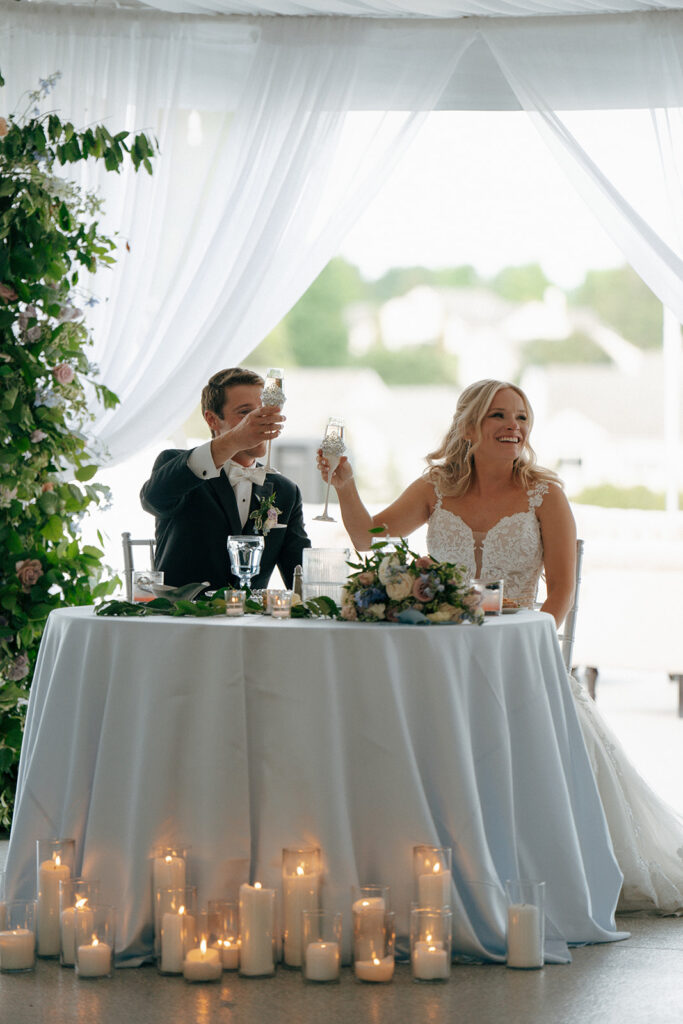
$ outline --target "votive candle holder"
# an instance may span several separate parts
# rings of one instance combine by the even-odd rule
[[[86,908],[76,909],[75,914],[75,970],[78,978],[99,980],[112,977],[114,965],[116,911],[112,905],[94,904]]]
[[[303,909],[302,914],[302,975],[305,981],[313,983],[338,983],[340,979],[342,936],[342,913],[323,910],[311,910]]]
[[[412,907],[411,912],[410,935],[411,965],[414,981],[446,981],[450,978],[452,931],[452,911],[448,907],[436,908]]]
[[[532,969],[542,968],[544,964],[544,948],[545,926],[544,906],[545,902],[545,882],[529,880],[508,880],[505,885],[507,901],[507,966],[511,968]]]
[[[71,968],[75,967],[75,917],[77,911],[82,911],[85,916],[93,903],[99,902],[100,881],[91,881],[80,878],[72,878],[60,881],[60,962],[61,966]]]
[[[302,963],[302,911],[307,910],[313,911],[319,909],[319,903],[321,872],[321,853],[319,848],[315,847],[300,848],[289,847],[282,849],[282,876],[283,958],[285,965],[298,968]]]
[[[9,901],[4,903],[5,915],[4,927],[0,932],[0,973],[19,973],[33,970],[35,966],[36,946],[36,901]]]
[[[193,885],[176,889],[158,889],[155,895],[155,953],[158,970],[163,974],[183,974],[183,965],[188,950],[196,945],[197,904],[197,890]]]
[[[452,905],[452,852],[451,848],[425,845],[418,845],[413,848],[413,862],[415,901],[419,907],[430,908],[439,908]]]
[[[220,952],[222,965],[224,970],[237,970],[239,966],[240,940],[239,907],[237,902],[225,900],[208,900],[208,916],[209,938],[210,944]]]

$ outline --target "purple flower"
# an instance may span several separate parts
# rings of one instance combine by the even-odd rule
[[[29,672],[29,666],[28,655],[23,651],[13,662],[9,669],[6,672],[6,678],[10,681],[18,681],[26,677]]]

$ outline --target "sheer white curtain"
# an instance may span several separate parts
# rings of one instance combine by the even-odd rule
[[[519,35],[501,19],[481,26],[481,32],[522,107],[526,110],[563,169],[632,266],[664,304],[683,321],[683,24],[681,13],[662,13],[655,15],[633,15],[622,18],[562,19],[561,32],[557,21],[528,21]],[[641,108],[637,114],[623,112],[627,108]],[[574,112],[584,109],[580,121]],[[584,112],[587,107],[595,111],[589,116]]]
[[[7,81],[25,88],[58,67],[65,74],[53,103],[79,125],[105,116],[112,125],[157,130],[161,148],[154,177],[110,182],[101,172],[94,181],[108,202],[107,226],[122,233],[131,247],[114,271],[98,275],[93,287],[103,300],[94,315],[97,345],[94,357],[108,386],[123,398],[120,407],[99,420],[97,431],[117,462],[177,424],[196,403],[201,386],[213,370],[239,362],[284,315],[336,251],[343,236],[377,190],[427,112],[436,105],[475,29],[462,24],[446,35],[433,25],[317,19],[237,19],[230,22],[64,9],[39,16],[36,4],[10,18],[0,11],[0,31],[12,44],[12,60],[3,67]],[[363,144],[351,140],[349,119],[355,109]],[[192,107],[204,114],[192,116],[194,152],[187,132]]]

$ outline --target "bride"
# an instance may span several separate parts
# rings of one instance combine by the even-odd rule
[[[382,512],[372,517],[360,500],[349,461],[343,457],[330,479],[337,492],[344,525],[358,551],[370,547],[373,528],[383,527],[389,536],[405,536],[427,522],[427,548],[433,559],[464,565],[473,578],[505,579],[504,596],[521,607],[533,608],[540,574],[545,576],[547,596],[541,610],[553,615],[559,627],[572,605],[575,572],[576,526],[560,480],[552,471],[539,467],[528,440],[534,416],[524,392],[514,384],[486,379],[469,386],[461,395],[449,430],[439,448],[427,456],[428,469]],[[602,800],[617,860],[624,876],[618,910],[657,910],[661,913],[683,913],[683,818],[659,799],[635,770],[583,687],[572,676],[571,680],[582,730]],[[329,465],[319,451],[317,463],[326,481]]]

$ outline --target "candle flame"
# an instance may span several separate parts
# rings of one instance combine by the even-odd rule
[[[379,958],[375,957],[373,959],[373,964],[376,965],[380,965],[381,962]]]
[[[166,863],[171,863],[173,859],[171,855],[169,854],[167,854],[164,859]]]
[[[439,873],[441,869],[441,865],[440,862],[436,862],[433,867],[433,872],[435,873]]]
[[[179,907],[178,914],[181,915],[182,915],[186,913],[186,909],[184,905],[182,905]]]
[[[94,934],[92,944],[93,947],[99,945],[99,941],[97,937]]]
[[[54,862],[55,866],[60,866],[61,864],[61,858],[59,854],[56,854],[54,858]]]
[[[207,943],[206,939],[202,939],[200,943],[200,948],[202,956],[206,955],[207,947]]]
[[[428,933],[426,936],[426,941],[427,943],[431,943],[433,940],[431,933]]]
[[[83,897],[83,898],[78,899],[75,904],[76,909],[80,909],[84,907],[87,903],[87,898]]]
[[[262,884],[259,882],[255,882],[254,884],[254,888],[256,889],[260,889],[262,888]]]
[[[369,901],[367,900],[363,900],[361,905],[364,907],[368,907],[369,905]]]
[[[436,951],[436,946],[434,945],[429,945],[427,950],[431,952]]]
[[[303,867],[304,866],[301,865],[297,866],[296,872],[298,876],[303,876],[305,872]]]

